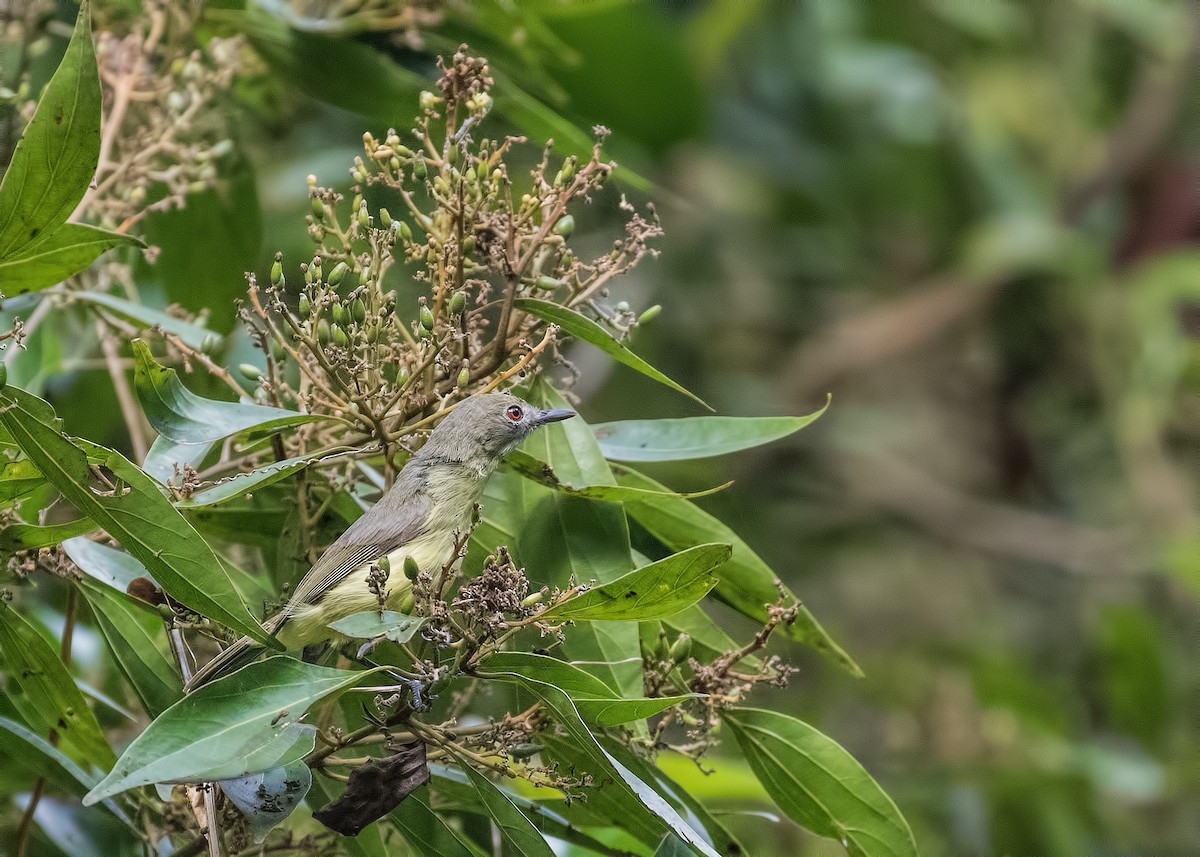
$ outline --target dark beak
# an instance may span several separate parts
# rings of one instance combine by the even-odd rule
[[[570,418],[576,416],[576,411],[565,408],[557,408],[555,409],[545,410],[541,411],[537,421],[539,425],[565,420]]]

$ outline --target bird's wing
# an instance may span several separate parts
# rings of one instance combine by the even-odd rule
[[[413,492],[399,502],[400,498],[386,498],[360,518],[332,544],[300,582],[282,613],[281,620],[302,605],[315,603],[350,572],[395,550],[419,535],[428,519],[432,503],[427,494]]]

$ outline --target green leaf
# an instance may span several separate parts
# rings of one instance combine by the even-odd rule
[[[686,499],[664,498],[652,503],[632,502],[624,504],[628,514],[668,548],[677,551],[715,539],[732,545],[732,557],[720,568],[719,581],[714,590],[715,596],[744,615],[762,623],[768,618],[764,604],[776,602],[780,596],[774,582],[779,578],[754,551],[727,526]],[[796,621],[785,629],[789,636],[818,650],[856,676],[862,676],[862,671],[849,655],[835,642],[800,601],[800,611]],[[663,488],[655,481],[625,466],[616,466],[613,470],[620,484],[655,490]]]
[[[894,803],[857,761],[838,744],[809,725],[788,715],[763,709],[734,708],[723,715],[746,759],[777,805],[795,821],[816,834],[840,841],[853,857],[885,857],[918,854],[912,831]]]
[[[544,486],[576,496],[594,500],[611,502],[650,501],[660,497],[679,497],[694,498],[707,496],[727,488],[733,482],[728,482],[710,489],[696,492],[681,493],[668,490],[660,492],[616,485],[593,485],[577,486],[560,481],[551,466],[521,450],[514,450],[501,461],[502,466]]]
[[[312,751],[315,731],[306,732],[296,727],[309,727],[301,721],[309,707],[322,698],[356,684],[373,671],[347,671],[316,666],[285,657],[274,657],[252,664],[194,690],[160,715],[129,745],[109,775],[84,798],[85,805],[134,787],[157,782],[197,782],[243,776],[289,763]]]
[[[719,853],[729,855],[749,853],[694,795],[689,788],[674,780],[654,764],[637,756],[622,744],[607,738],[600,741],[607,751],[645,782],[649,784],[687,820],[690,826],[699,831],[703,829],[708,835],[708,841]],[[705,778],[709,775],[693,765],[693,769],[699,777]]]
[[[25,460],[7,462],[0,470],[0,503],[5,503],[23,496],[45,483],[45,479],[32,462]]]
[[[534,825],[505,794],[494,786],[491,781],[474,769],[468,761],[463,760],[461,766],[475,790],[479,800],[497,826],[504,840],[516,853],[529,857],[554,857],[554,852]]]
[[[28,456],[69,501],[112,536],[146,567],[158,584],[173,597],[194,610],[276,649],[281,645],[264,632],[245,607],[236,589],[208,545],[162,494],[154,481],[120,454],[83,440],[76,442],[36,418],[41,400],[17,388],[9,387],[0,392],[0,421]],[[110,485],[100,480],[89,464],[89,457],[104,462],[114,481]]]
[[[85,770],[59,748],[21,723],[0,715],[0,729],[23,742],[20,758],[14,753],[11,759],[28,767],[39,775],[81,796],[100,779],[99,775]],[[36,751],[32,758],[24,751],[29,749]],[[7,746],[8,740],[3,739],[2,744]]]
[[[570,737],[574,746],[583,751],[594,765],[592,773],[611,776],[615,784],[619,784],[636,799],[632,805],[639,814],[648,813],[653,817],[653,824],[659,828],[659,837],[666,832],[673,832],[690,845],[697,853],[710,857],[719,857],[707,842],[704,836],[692,828],[662,796],[604,749],[584,723],[574,703],[565,692],[551,684],[522,676],[520,682],[553,712],[558,723]]]
[[[710,406],[697,396],[675,382],[616,340],[608,331],[592,320],[570,309],[548,301],[532,298],[518,298],[513,302],[516,307],[557,325],[570,334],[600,348],[618,361],[659,382],[689,397],[710,410]]]
[[[590,501],[526,483],[522,489],[524,505],[516,547],[522,562],[537,575],[537,582],[565,586],[574,580],[595,580],[605,584],[633,570],[627,521],[621,504]],[[625,697],[639,697],[643,687],[637,625],[615,622],[574,627],[562,651],[569,659],[591,663],[589,668]],[[549,425],[534,433],[525,444],[525,449],[554,468],[559,477],[574,484],[607,485],[616,483],[585,421],[578,417]],[[560,394],[541,380],[529,392],[530,401],[542,407],[562,407],[567,404]]]
[[[524,795],[498,782],[494,787],[501,792],[531,820],[537,829],[545,835],[554,837],[581,847],[588,851],[618,857],[631,857],[628,851],[612,848],[598,841],[580,830],[578,825],[543,802]],[[487,816],[466,773],[459,768],[432,762],[429,767],[432,776],[429,787],[435,791],[457,812]],[[435,849],[424,853],[441,855],[441,851]]]
[[[66,53],[39,100],[34,116],[24,131],[0,184],[0,261],[33,252],[72,213],[84,195],[95,172],[99,159],[101,99],[98,71],[90,31],[90,2],[83,0]],[[13,289],[5,280],[4,289],[10,296],[25,289]]]
[[[176,501],[176,508],[191,509],[220,504],[260,489],[286,478],[312,463],[315,459],[308,457],[297,457],[269,464],[252,471],[235,475],[210,487],[197,491],[187,498]]]
[[[501,652],[491,656],[482,665],[480,676],[502,680],[534,679],[556,686],[571,698],[585,723],[603,727],[613,726],[647,718],[698,695],[694,694],[657,698],[620,698],[600,679],[572,664],[542,655],[514,652]]]
[[[601,450],[607,459],[621,461],[665,461],[698,459],[726,454],[759,446],[787,436],[810,424],[823,414],[829,403],[818,411],[803,417],[758,417],[754,418],[713,416],[674,419],[634,420],[595,424],[593,430]]]
[[[168,659],[159,643],[165,637],[163,620],[148,604],[118,592],[90,577],[79,580],[80,589],[92,609],[93,616],[119,667],[139,698],[145,711],[153,718],[177,702],[182,694],[181,680],[172,661]]]
[[[389,813],[388,817],[397,827],[406,840],[417,853],[442,857],[481,857],[481,852],[443,820],[441,816],[432,810],[429,804],[430,787],[425,785],[409,794],[401,806]]]
[[[80,569],[93,578],[122,593],[127,592],[130,583],[137,577],[150,577],[144,566],[129,554],[83,537],[74,537],[61,542],[63,550]]]
[[[0,280],[7,294],[20,294],[52,286],[85,269],[102,253],[117,246],[144,246],[143,242],[135,237],[105,230],[84,224],[64,223],[46,234],[41,240],[23,247],[17,254],[0,257]]]
[[[42,526],[22,523],[12,524],[0,531],[0,554],[5,554],[25,550],[54,546],[65,540],[97,530],[97,525],[87,517],[78,520],[60,524]]]
[[[616,580],[581,593],[544,611],[541,617],[548,621],[602,621],[655,619],[671,615],[694,604],[706,595],[719,581],[712,571],[731,557],[730,545],[706,544],[687,549],[629,573]]]
[[[423,617],[415,617],[389,610],[373,610],[355,613],[329,624],[330,628],[346,636],[359,639],[369,639],[383,637],[397,643],[404,643],[411,639],[426,621]]]
[[[179,380],[175,371],[156,363],[148,346],[139,339],[132,342],[135,361],[135,387],[144,412],[152,427],[175,443],[188,444],[206,443],[252,429],[257,433],[267,433],[286,427],[325,418],[314,414],[302,414],[277,408],[249,403],[216,401],[198,396],[187,389]]]
[[[0,663],[10,683],[8,698],[24,720],[42,737],[57,736],[58,743],[75,761],[107,767],[116,759],[94,715],[65,665],[43,636],[6,601],[0,598]]]
[[[485,675],[505,673],[518,677],[530,678],[547,682],[556,686],[573,698],[578,697],[615,700],[622,698],[603,681],[594,675],[570,663],[545,655],[523,652],[497,652],[489,657],[480,665]]]
[[[159,328],[166,333],[176,335],[186,344],[194,348],[203,348],[207,342],[220,344],[221,339],[220,335],[198,324],[181,320],[159,310],[105,293],[93,291],[78,291],[70,293],[71,300],[87,303],[102,308],[123,319],[145,329]]]

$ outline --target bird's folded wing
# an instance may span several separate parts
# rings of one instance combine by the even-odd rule
[[[390,553],[420,535],[428,519],[431,505],[429,497],[423,494],[409,495],[403,504],[389,503],[387,497],[352,525],[324,552],[319,560],[300,582],[282,613],[281,620],[303,605],[314,604],[349,573]]]

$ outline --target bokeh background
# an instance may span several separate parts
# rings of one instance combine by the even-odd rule
[[[580,243],[601,249],[619,228],[618,199],[655,203],[666,231],[660,257],[614,288],[612,299],[664,309],[632,345],[728,415],[807,414],[832,401],[819,421],[784,443],[723,459],[654,470],[679,489],[737,480],[726,493],[699,501],[732,525],[801,596],[868,674],[857,681],[796,646],[788,652],[802,668],[790,687],[759,698],[808,720],[844,744],[893,794],[928,855],[1200,854],[1200,560],[1196,500],[1200,399],[1200,96],[1196,75],[1200,6],[1186,0],[798,0],[439,2],[210,1],[197,36],[243,34],[247,64],[221,110],[235,129],[236,156],[221,162],[218,186],[144,223],[159,258],[136,275],[143,300],[206,311],[213,328],[231,330],[245,270],[265,274],[276,249],[296,259],[312,251],[303,227],[307,173],[345,185],[364,130],[403,126],[435,72],[431,58],[464,42],[493,61],[498,124],[567,152],[585,143],[594,123],[612,129],[609,150],[625,170],[578,220]],[[50,395],[69,425],[116,444],[123,430],[107,376],[89,356],[91,328],[81,323],[72,338],[48,325],[11,364],[10,381]],[[589,421],[697,414],[691,403],[583,348],[573,354],[583,375],[575,389]],[[789,823],[742,814],[730,823],[760,854],[840,854]],[[730,811],[762,809],[753,779],[716,761],[717,775],[694,778],[697,790]],[[138,0],[100,2],[97,19],[116,29],[138,13]],[[51,70],[65,42],[56,34],[35,60]],[[73,4],[62,2],[49,13],[69,23]]]

